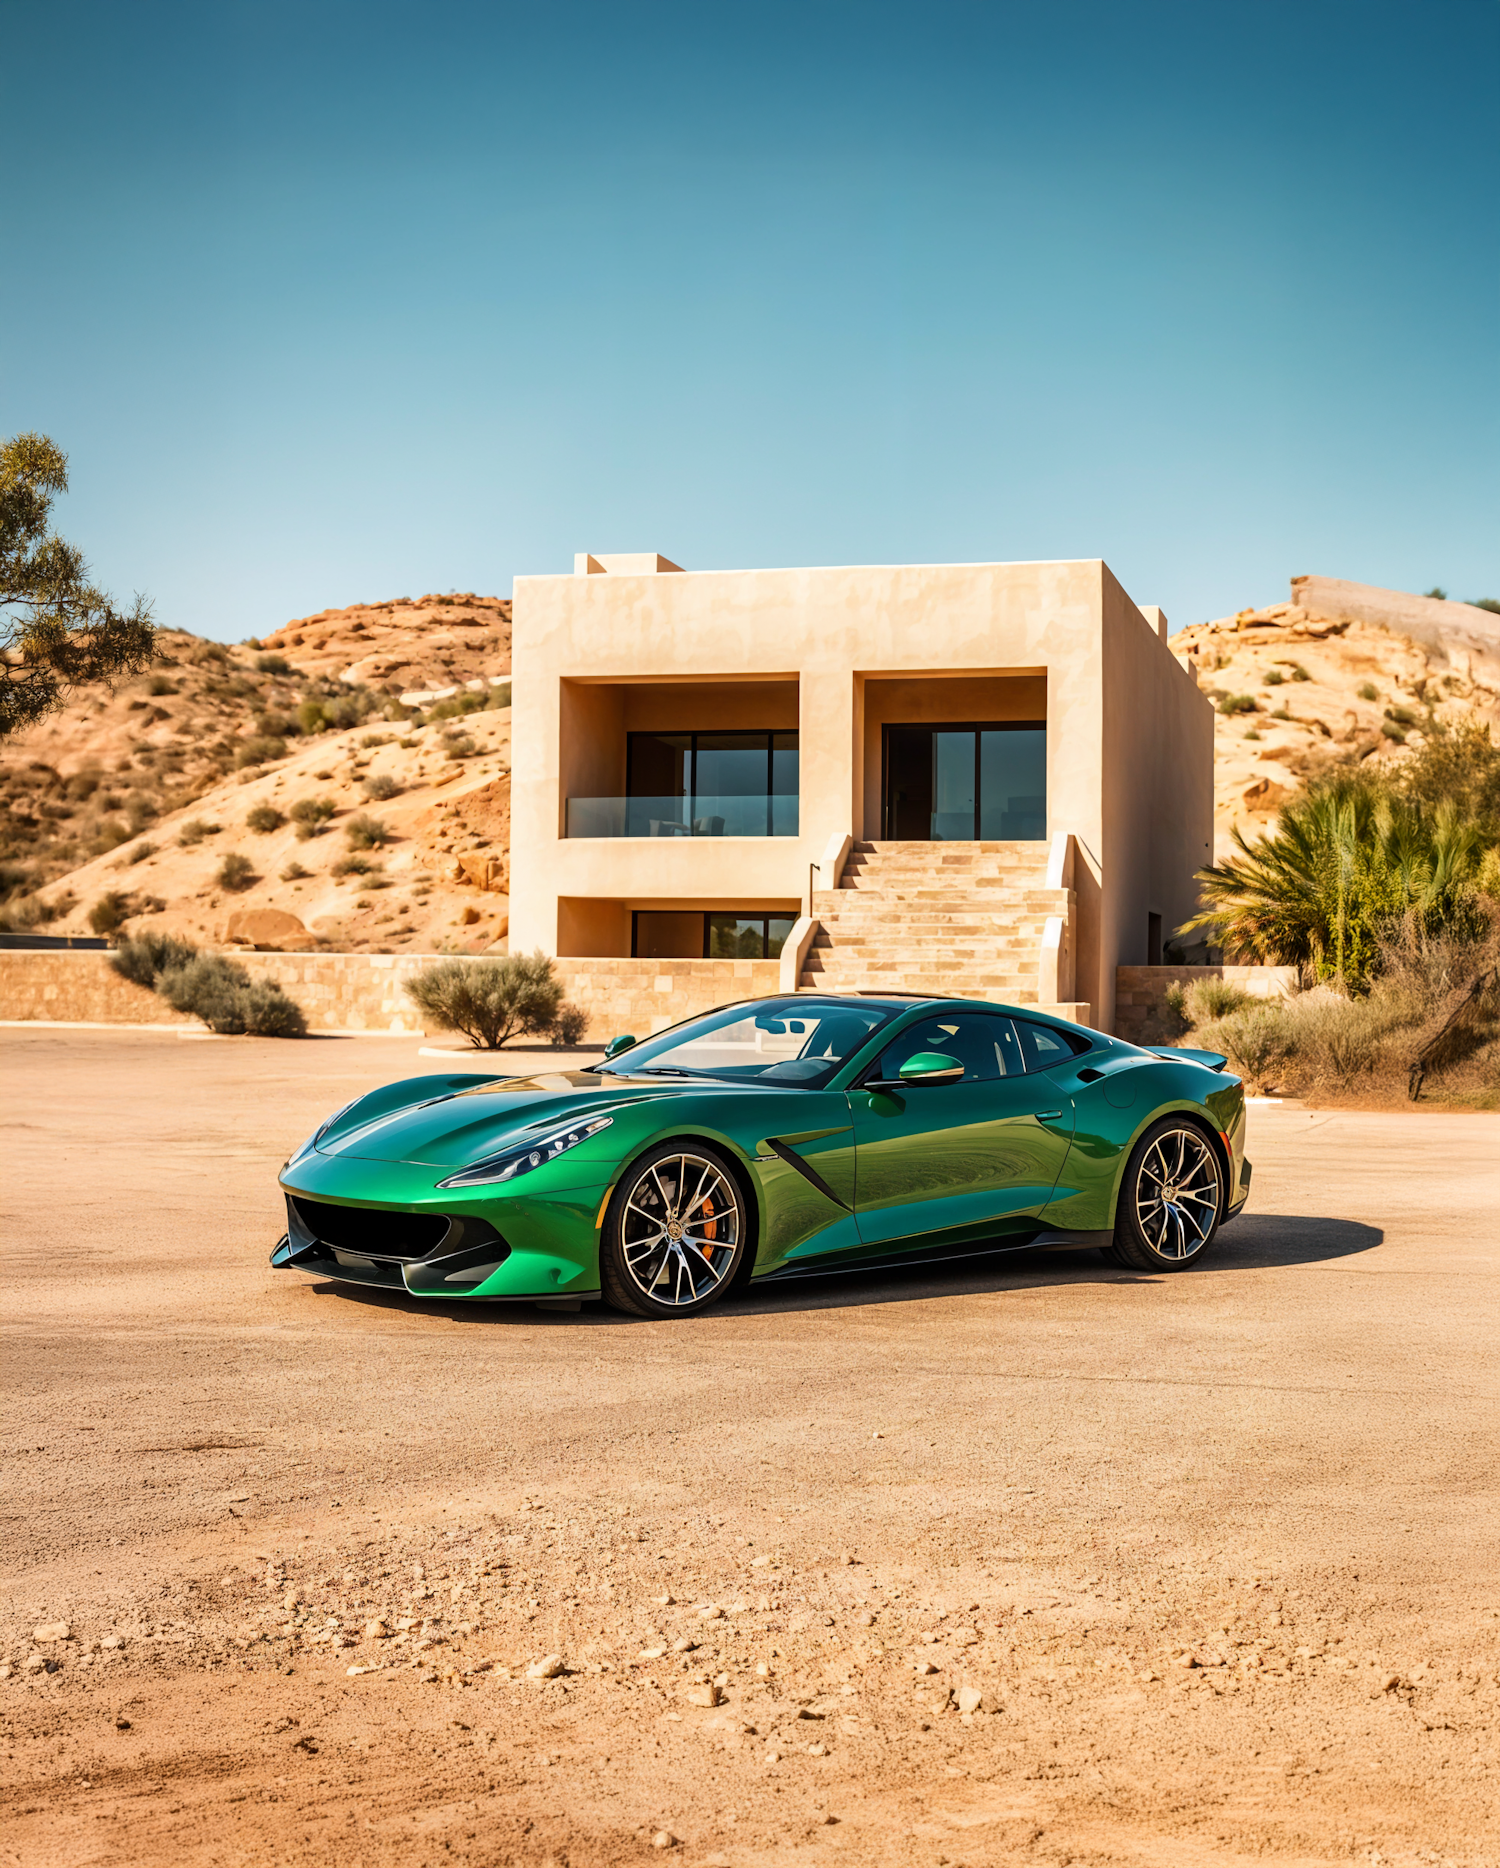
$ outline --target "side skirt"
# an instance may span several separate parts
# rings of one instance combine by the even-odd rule
[[[802,1260],[750,1280],[751,1286],[758,1287],[804,1278],[867,1273],[880,1270],[958,1262],[967,1259],[1036,1250],[1072,1250],[1101,1249],[1112,1244],[1115,1236],[1111,1229],[1086,1231],[1061,1228],[1044,1228],[1031,1238],[982,1241],[960,1247],[919,1249],[850,1259],[845,1253],[825,1260],[815,1259]]]

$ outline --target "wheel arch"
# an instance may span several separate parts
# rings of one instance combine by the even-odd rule
[[[1112,1229],[1118,1222],[1118,1202],[1126,1170],[1142,1138],[1157,1122],[1174,1117],[1184,1118],[1200,1131],[1210,1143],[1223,1180],[1225,1212],[1233,1195],[1234,1179],[1233,1157],[1224,1136],[1200,1105],[1188,1101],[1157,1106],[1143,1119],[1120,1152],[1110,1196],[1109,1223]]]
[[[605,1199],[601,1204],[599,1227],[601,1231],[620,1187],[640,1159],[660,1147],[678,1143],[706,1145],[722,1155],[728,1162],[754,1227],[754,1244],[757,1250],[764,1227],[764,1203],[758,1181],[742,1148],[722,1132],[701,1126],[667,1128],[634,1148],[615,1173]],[[754,1265],[754,1251],[745,1253],[745,1262]]]

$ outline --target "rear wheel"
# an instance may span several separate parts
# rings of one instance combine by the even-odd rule
[[[639,1316],[665,1318],[698,1314],[728,1290],[748,1251],[750,1229],[744,1200],[728,1159],[710,1145],[695,1141],[660,1145],[631,1163],[616,1189],[602,1230],[600,1262],[602,1290],[611,1307]]]
[[[1142,1270],[1181,1270],[1198,1261],[1212,1244],[1224,1209],[1224,1180],[1217,1154],[1203,1130],[1183,1118],[1166,1118],[1149,1128],[1133,1149],[1121,1186],[1112,1254],[1116,1262]]]

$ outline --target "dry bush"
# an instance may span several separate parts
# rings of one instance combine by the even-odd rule
[[[551,959],[539,952],[529,955],[512,955],[490,961],[453,959],[438,962],[405,983],[406,992],[423,1013],[441,1027],[462,1032],[477,1048],[496,1049],[518,1036],[548,1032],[555,1026],[562,1001],[562,987],[555,977]]]
[[[175,1010],[197,1016],[218,1034],[281,1037],[304,1036],[307,1024],[299,1006],[275,982],[253,979],[244,967],[219,955],[199,953],[180,965],[161,971],[155,987]]]
[[[231,892],[242,892],[252,886],[257,878],[253,863],[242,852],[232,851],[225,854],[215,873],[214,881],[221,887]]]
[[[575,1048],[582,1040],[588,1025],[588,1015],[582,1008],[571,1002],[564,1001],[559,1007],[549,1031],[553,1045],[565,1048]]]
[[[359,813],[349,819],[345,827],[346,839],[350,850],[370,850],[388,843],[393,835],[390,828],[381,820],[367,813]]]
[[[144,987],[154,989],[161,974],[170,969],[181,968],[195,957],[197,950],[193,944],[163,934],[149,932],[121,941],[110,957],[110,965],[122,977]]]

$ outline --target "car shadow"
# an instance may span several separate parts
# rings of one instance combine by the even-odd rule
[[[821,1269],[759,1285],[704,1312],[698,1321],[899,1303],[1053,1286],[1151,1284],[1180,1274],[1138,1271],[1109,1264],[1096,1250],[1029,1250],[1025,1248],[972,1253],[901,1265]],[[1327,1215],[1244,1214],[1223,1232],[1197,1274],[1237,1275],[1351,1257],[1379,1246],[1385,1237],[1380,1227]],[[310,1287],[315,1294],[381,1310],[431,1316],[469,1325],[579,1326],[608,1327],[638,1323],[594,1300],[576,1310],[540,1309],[530,1300],[442,1302],[414,1298],[380,1288],[321,1281]]]

